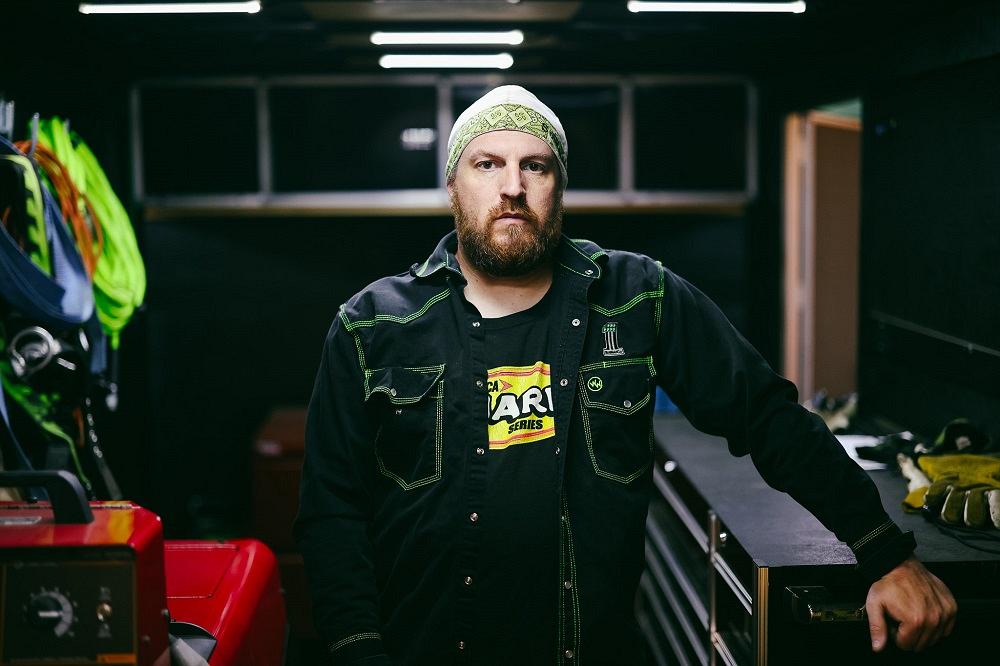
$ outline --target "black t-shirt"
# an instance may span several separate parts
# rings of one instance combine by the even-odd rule
[[[489,427],[488,476],[483,515],[492,518],[483,527],[483,574],[477,586],[483,643],[510,651],[510,655],[490,654],[488,663],[505,663],[528,654],[548,655],[553,645],[524,645],[525,636],[543,637],[551,641],[556,634],[558,602],[559,515],[558,456],[555,448],[551,366],[557,347],[555,322],[552,315],[558,287],[555,283],[539,302],[525,311],[503,317],[483,320],[489,387]],[[509,574],[509,561],[524,563],[515,576]]]

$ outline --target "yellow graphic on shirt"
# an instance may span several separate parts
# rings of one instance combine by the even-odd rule
[[[488,376],[489,406],[489,449],[494,450],[504,449],[515,444],[524,444],[552,437],[555,432],[554,412],[550,366],[540,361],[530,366],[503,366],[489,370]]]

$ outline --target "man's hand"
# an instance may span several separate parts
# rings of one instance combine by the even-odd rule
[[[873,651],[878,652],[885,648],[888,636],[888,620],[895,620],[899,625],[894,637],[898,648],[905,650],[920,651],[950,634],[954,626],[957,607],[955,599],[942,581],[928,571],[915,557],[911,556],[872,585],[866,598],[866,608],[869,624]]]

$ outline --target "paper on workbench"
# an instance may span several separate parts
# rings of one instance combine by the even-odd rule
[[[887,465],[859,457],[857,453],[857,447],[874,446],[878,444],[879,438],[874,436],[862,435],[835,435],[850,457],[858,463],[862,469],[869,470],[876,470],[887,469]]]

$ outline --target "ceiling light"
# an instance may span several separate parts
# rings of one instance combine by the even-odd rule
[[[388,69],[395,68],[463,68],[508,69],[513,65],[513,57],[507,53],[486,55],[415,55],[403,54],[383,55],[379,60],[380,67]]]
[[[503,32],[373,32],[370,38],[373,45],[443,45],[447,44],[460,45],[495,44],[518,45],[524,41],[524,35],[519,29]]]
[[[79,12],[83,14],[157,14],[170,13],[177,14],[200,13],[244,13],[251,14],[258,13],[261,9],[261,0],[252,0],[240,2],[188,2],[166,3],[130,3],[108,4],[79,3]]]
[[[804,0],[792,2],[665,2],[638,0],[630,0],[627,4],[628,10],[633,13],[644,12],[743,12],[762,13],[766,12],[785,13],[802,13],[806,11],[806,4]]]

